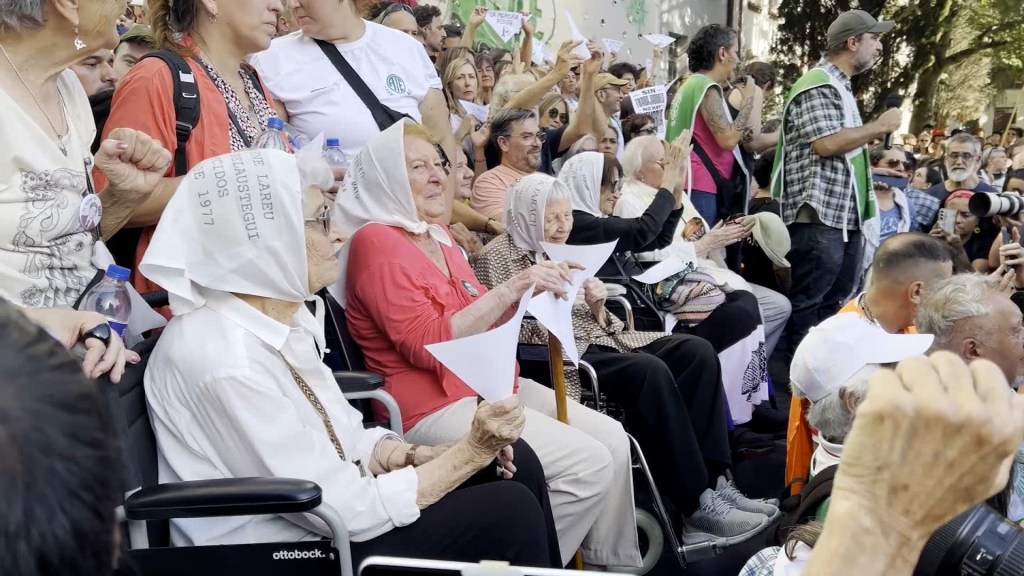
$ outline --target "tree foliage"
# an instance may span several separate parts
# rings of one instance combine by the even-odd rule
[[[941,109],[936,110],[937,98],[941,94],[943,78],[955,81],[945,95],[955,99],[957,86],[963,91],[968,86],[986,87],[991,84],[991,66],[984,65],[986,60],[995,64],[1002,74],[1011,76],[1024,74],[1024,2],[1018,0],[843,0],[782,0],[779,14],[784,19],[772,50],[785,82],[791,82],[816,61],[824,47],[828,25],[842,11],[857,8],[896,22],[897,29],[883,37],[883,56],[872,70],[854,79],[854,89],[866,118],[882,112],[887,94],[899,93],[912,100],[914,111],[910,127],[915,131],[927,122],[936,120],[936,113],[958,118],[967,111],[961,108],[952,114],[948,99],[940,101]],[[976,90],[969,95],[971,99],[983,98]],[[972,102],[966,109],[975,109],[978,103]]]

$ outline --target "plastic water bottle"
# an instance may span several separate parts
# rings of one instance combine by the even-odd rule
[[[267,121],[267,127],[264,131],[258,138],[253,147],[255,149],[271,149],[284,151],[289,153],[293,152],[287,135],[284,131],[284,123],[280,118],[272,117]]]
[[[84,311],[97,312],[106,318],[110,328],[120,336],[122,336],[131,314],[132,308],[128,290],[126,283],[130,274],[130,269],[111,264],[107,269],[104,278],[84,295],[80,309]]]
[[[283,125],[283,130],[287,137],[292,148],[296,152],[303,148],[311,142],[306,136],[302,134],[293,126],[286,122]]]
[[[348,160],[340,146],[340,140],[336,138],[327,138],[323,153],[323,158],[335,173],[336,179],[336,183],[340,186],[345,176],[348,166]]]

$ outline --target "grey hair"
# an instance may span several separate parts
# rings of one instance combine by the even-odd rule
[[[594,149],[597,147],[597,139],[591,134],[586,134],[571,145],[569,149],[562,158],[562,166],[573,157],[583,152],[583,149],[587,143],[591,143]]]
[[[334,176],[333,171],[326,161],[317,155],[307,154],[308,155],[296,154],[296,161],[300,179],[300,185],[303,193],[311,187],[315,187],[325,192],[334,185]]]
[[[498,81],[492,92],[490,107],[490,114],[493,116],[503,109],[521,90],[517,90],[515,86],[518,81],[526,80],[532,84],[536,82],[536,78],[529,74],[508,74],[502,76]]]
[[[955,135],[944,141],[947,146],[954,144],[968,144],[972,145],[978,155],[980,156],[982,149],[982,143],[980,139],[966,132],[962,132]]]
[[[935,336],[935,349],[948,349],[950,344],[957,339],[958,325],[961,321],[986,316],[992,312],[986,296],[999,292],[996,281],[983,274],[973,274],[959,274],[942,281],[925,291],[919,306],[915,324],[919,332]]]
[[[820,432],[827,441],[842,444],[853,426],[854,412],[848,407],[847,398],[852,398],[854,405],[858,405],[866,395],[868,383],[871,375],[881,367],[875,363],[863,367],[837,389],[820,400],[811,404],[807,414],[808,423]]]
[[[635,178],[637,173],[641,170],[645,160],[644,155],[644,151],[648,145],[655,141],[659,140],[657,136],[651,135],[647,135],[634,138],[626,145],[622,163],[624,176],[630,178]]]
[[[12,32],[20,33],[30,29],[41,27],[45,21],[45,0],[0,0],[0,33]]]

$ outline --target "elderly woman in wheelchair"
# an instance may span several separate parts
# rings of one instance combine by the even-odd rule
[[[649,287],[629,277],[643,272],[634,255],[659,250],[675,243],[680,219],[689,217],[691,209],[684,192],[688,161],[688,140],[685,133],[678,141],[665,146],[662,189],[652,191],[654,198],[635,218],[612,215],[618,203],[624,176],[622,167],[614,157],[595,153],[582,154],[567,162],[559,177],[572,192],[573,225],[567,242],[578,246],[617,241],[615,252],[604,267],[617,285],[627,285],[628,292],[653,321],[637,323],[660,326],[675,333],[696,336],[710,343],[719,357],[724,388],[730,415],[736,423],[750,421],[754,405],[768,398],[766,342],[757,298],[752,294],[723,282],[693,259],[678,261],[686,267]]]
[[[542,469],[531,448],[519,439],[524,425],[523,409],[514,398],[497,404],[474,404],[464,433],[445,446],[414,446],[384,428],[363,429],[362,414],[348,404],[324,363],[323,304],[312,294],[337,279],[341,237],[332,225],[332,209],[322,193],[334,181],[330,169],[316,155],[295,157],[272,150],[250,150],[213,158],[194,166],[170,202],[141,265],[142,272],[168,290],[174,316],[153,351],[145,377],[145,390],[159,452],[160,482],[265,476],[300,478],[320,484],[324,502],[336,510],[348,529],[355,563],[373,554],[469,561],[495,559],[550,567],[560,561]],[[326,525],[310,514],[174,520],[171,541],[178,545],[229,544],[310,540],[329,535]]]
[[[778,513],[777,507],[745,497],[723,476],[730,465],[725,403],[722,392],[721,370],[711,345],[696,336],[628,331],[621,321],[605,309],[606,291],[600,280],[587,280],[573,308],[572,319],[577,349],[597,373],[602,392],[624,408],[627,426],[645,452],[657,485],[684,517],[683,542],[690,543],[711,539],[737,542],[754,535]],[[523,177],[511,187],[506,196],[505,220],[509,230],[488,244],[476,260],[476,273],[483,284],[497,288],[531,267],[547,260],[542,243],[565,243],[574,224],[569,190],[564,183],[547,175],[535,174]],[[525,319],[520,332],[521,344],[547,344],[547,332],[533,319]],[[602,159],[598,153],[585,153],[570,160],[565,167],[571,170],[574,162],[589,155]]]
[[[407,439],[425,444],[444,443],[462,437],[471,426],[477,403],[476,392],[427,352],[425,346],[485,332],[514,314],[518,302],[530,287],[564,296],[569,274],[567,265],[547,262],[530,267],[491,291],[481,285],[444,224],[450,199],[446,191],[447,171],[433,141],[421,125],[406,121],[396,124],[371,141],[353,161],[334,213],[343,233],[352,234],[341,255],[343,278],[332,291],[343,305],[350,334],[363,353],[368,370],[384,375],[385,387],[401,407]],[[585,563],[604,566],[639,566],[641,561],[634,512],[629,441],[619,422],[577,404],[569,406],[569,425],[557,422],[554,391],[535,382],[520,378],[513,384],[527,416],[522,436],[537,453],[547,480],[563,565],[581,545]]]

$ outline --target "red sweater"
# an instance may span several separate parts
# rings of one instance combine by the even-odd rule
[[[385,390],[395,398],[402,412],[404,430],[408,430],[426,416],[458,400],[477,395],[465,383],[442,365],[425,349],[426,345],[452,340],[451,317],[486,294],[487,290],[477,279],[472,269],[453,241],[451,247],[441,246],[451,274],[450,279],[412,242],[401,228],[378,224],[363,226],[351,239],[345,287],[347,301],[346,316],[350,333],[363,352],[368,370],[384,375]],[[467,283],[475,290],[476,296],[472,295]]]

